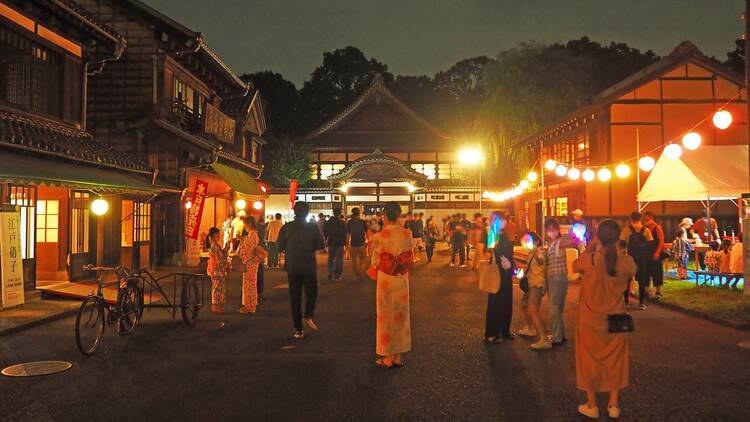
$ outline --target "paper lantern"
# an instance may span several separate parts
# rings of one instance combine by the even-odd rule
[[[611,171],[607,168],[603,168],[598,171],[597,175],[598,179],[602,182],[607,182],[611,179],[612,175]]]
[[[192,208],[192,201],[188,200],[187,200],[184,205],[185,209],[188,210]]]
[[[615,172],[615,174],[620,178],[625,178],[629,176],[630,174],[630,169],[628,165],[624,164],[620,164],[616,167]]]
[[[583,171],[582,176],[583,180],[587,182],[591,182],[595,179],[596,175],[594,171],[590,169],[587,169]]]
[[[700,145],[702,141],[700,134],[694,132],[690,132],[685,134],[682,139],[682,143],[685,148],[689,150],[696,150]]]
[[[568,172],[568,177],[572,180],[578,180],[580,177],[581,176],[581,172],[577,169],[575,168],[571,168]]]
[[[655,161],[652,157],[648,156],[643,156],[639,161],[639,165],[640,169],[646,172],[650,172],[655,166]]]
[[[555,169],[555,173],[559,176],[564,176],[567,172],[568,170],[566,166],[562,164],[559,164]]]
[[[679,159],[682,154],[682,149],[679,145],[675,144],[670,144],[665,147],[664,154],[670,159],[675,160]]]
[[[531,182],[533,182],[537,181],[538,177],[537,173],[534,171],[530,171],[527,176],[527,180]]]
[[[519,184],[519,186],[523,189],[528,189],[530,185],[529,181],[527,180],[522,180]]]
[[[235,207],[239,210],[243,210],[245,209],[247,205],[245,200],[243,199],[238,199],[235,203]]]
[[[712,120],[715,127],[722,130],[727,129],[731,124],[733,120],[733,115],[728,111],[724,110],[720,110],[713,114]]]
[[[556,168],[557,164],[554,160],[550,159],[545,162],[545,167],[548,171],[552,171]]]
[[[91,210],[95,215],[100,216],[105,215],[108,210],[109,205],[107,201],[101,198],[94,200],[91,204]]]
[[[253,204],[253,208],[257,210],[258,210],[262,209],[263,205],[264,204],[260,201],[255,201]]]

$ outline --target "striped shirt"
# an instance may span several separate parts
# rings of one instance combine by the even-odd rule
[[[567,276],[567,266],[566,251],[561,239],[557,239],[557,240],[549,244],[547,248],[547,266],[546,268],[548,277],[555,276]]]

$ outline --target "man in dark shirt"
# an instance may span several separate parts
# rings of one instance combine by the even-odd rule
[[[328,280],[340,281],[342,278],[344,253],[346,241],[346,229],[345,224],[341,217],[341,209],[336,207],[333,211],[333,217],[328,220],[324,226],[324,235],[328,249]]]
[[[352,208],[352,218],[347,222],[346,227],[347,242],[355,273],[361,282],[366,279],[365,269],[367,256],[366,253],[366,245],[368,230],[367,223],[360,218],[360,212],[359,208]]]
[[[308,326],[314,331],[319,329],[313,318],[317,297],[317,270],[316,251],[324,249],[324,242],[317,225],[306,221],[310,206],[305,202],[299,201],[294,204],[295,220],[284,225],[281,230],[277,242],[278,251],[285,253],[285,268],[288,274],[289,289],[293,322],[295,330],[294,339],[303,339],[305,335],[302,326],[302,298],[303,288],[306,297],[304,318]]]

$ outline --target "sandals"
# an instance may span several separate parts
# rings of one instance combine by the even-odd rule
[[[385,358],[381,358],[376,360],[375,363],[378,366],[386,368],[392,368],[394,365],[394,363],[391,359],[390,363],[385,363],[387,362]]]

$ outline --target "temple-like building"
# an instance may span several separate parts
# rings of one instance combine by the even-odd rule
[[[331,214],[333,208],[341,207],[348,215],[354,207],[359,207],[366,214],[373,214],[388,201],[398,201],[405,212],[420,212],[441,217],[456,212],[474,212],[479,206],[479,188],[468,186],[466,175],[479,170],[463,167],[457,161],[457,150],[461,147],[460,143],[430,123],[405,104],[390,91],[380,77],[375,77],[370,87],[351,104],[332,119],[296,142],[312,147],[311,183],[298,189],[297,200],[309,202],[313,213]],[[267,206],[267,212],[289,215],[289,195],[287,186],[273,190]]]

